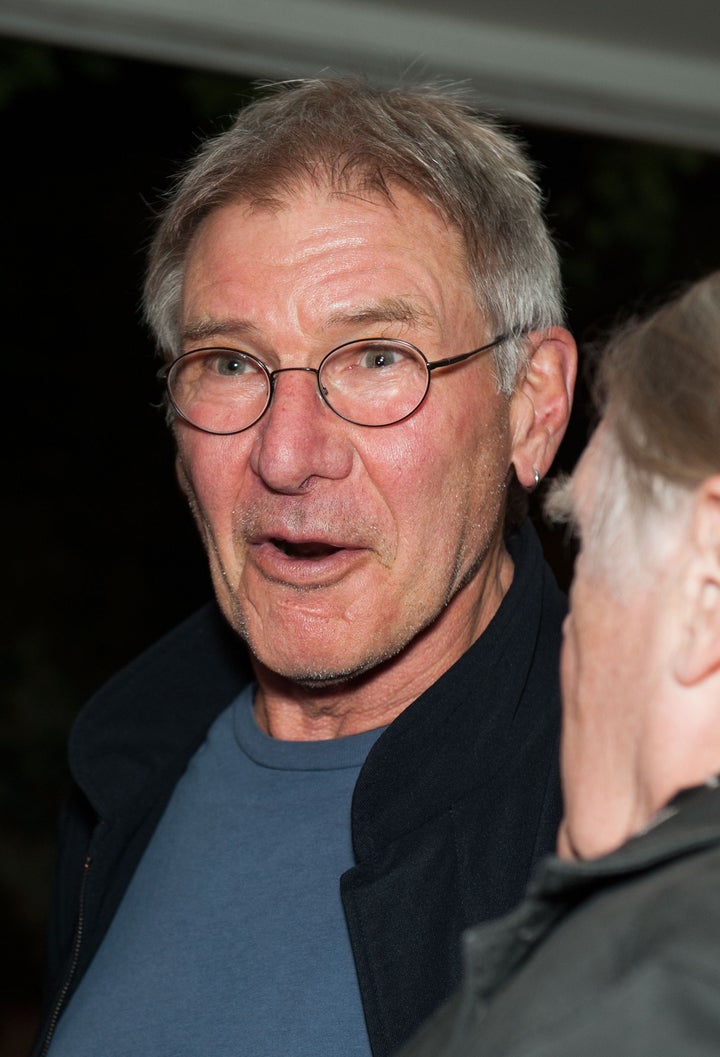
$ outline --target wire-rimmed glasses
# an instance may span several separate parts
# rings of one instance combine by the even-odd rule
[[[510,336],[503,334],[478,348],[457,356],[430,362],[415,345],[398,339],[369,338],[345,343],[331,350],[317,367],[291,367],[271,370],[256,356],[240,350],[222,347],[200,348],[183,354],[162,368],[158,375],[165,379],[170,402],[179,416],[197,429],[216,435],[228,435],[242,432],[257,423],[270,406],[278,375],[292,371],[315,373],[320,396],[327,406],[342,419],[360,426],[381,427],[398,423],[413,414],[426,398],[433,370],[459,363],[499,346]]]

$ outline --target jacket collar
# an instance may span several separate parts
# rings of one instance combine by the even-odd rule
[[[515,753],[540,724],[559,723],[557,679],[560,628],[566,604],[545,562],[535,530],[528,521],[507,543],[515,565],[514,578],[494,617],[479,639],[441,678],[395,719],[375,744],[358,779],[353,804],[353,829],[355,853],[358,862],[443,810],[472,788],[480,793],[505,766],[509,753]],[[545,679],[536,687],[527,687],[531,678]]]
[[[597,859],[580,861],[563,860],[553,855],[542,864],[528,890],[529,895],[550,896],[581,891],[604,881],[647,871],[673,859],[679,858],[720,842],[720,788],[713,783],[684,790],[659,812],[642,833],[624,843],[618,850]]]
[[[79,714],[70,735],[68,751],[71,773],[100,819],[111,822],[116,818],[142,812],[157,794],[161,794],[168,784],[174,785],[216,717],[252,678],[246,649],[225,621],[213,602],[199,610],[177,628],[166,635],[103,686]]]

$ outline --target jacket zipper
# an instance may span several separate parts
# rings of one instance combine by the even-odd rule
[[[85,895],[89,870],[93,859],[89,854],[85,857],[80,888],[78,913],[74,937],[71,961],[63,984],[59,991],[53,1008],[47,1023],[47,1028],[42,1046],[39,1052],[39,1057],[46,1057],[49,1048],[53,1038],[59,1018],[65,1003],[66,997],[78,966],[80,950],[83,938],[84,924]]]

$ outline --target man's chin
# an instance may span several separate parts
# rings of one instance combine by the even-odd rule
[[[336,691],[343,686],[354,689],[378,674],[434,626],[439,613],[433,610],[422,615],[426,618],[418,624],[409,619],[396,628],[396,636],[383,639],[381,649],[377,644],[383,637],[375,626],[373,633],[365,635],[365,641],[353,642],[346,625],[339,621],[303,627],[296,622],[283,625],[278,622],[275,635],[269,636],[263,632],[268,622],[258,624],[245,616],[236,605],[231,612],[226,614],[235,630],[248,646],[259,683],[274,682],[279,690],[282,682],[300,688],[306,692]]]
[[[406,647],[404,643],[395,648],[368,654],[349,663],[347,658],[317,658],[313,664],[308,663],[307,656],[298,659],[279,656],[254,647],[252,642],[246,639],[251,653],[257,677],[259,682],[289,683],[309,693],[336,691],[344,686],[355,689],[363,682],[369,679],[402,651]]]
[[[266,677],[288,682],[307,691],[321,691],[327,689],[334,689],[356,683],[366,678],[388,660],[390,657],[370,658],[353,666],[325,665],[310,666],[306,663],[300,664],[293,664],[274,661],[267,662],[251,649],[253,656]]]

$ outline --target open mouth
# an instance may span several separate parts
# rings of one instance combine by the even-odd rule
[[[306,560],[317,560],[325,558],[338,552],[341,548],[320,542],[312,541],[305,541],[294,543],[285,539],[273,538],[270,542],[284,554],[292,558]]]

